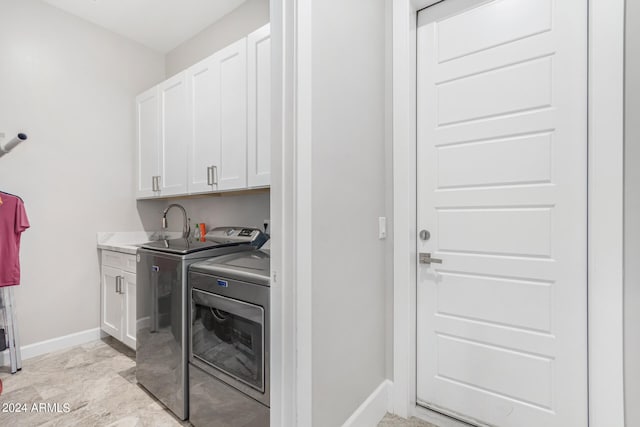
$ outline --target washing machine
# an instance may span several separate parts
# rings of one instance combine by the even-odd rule
[[[191,264],[188,275],[191,324],[189,342],[189,404],[190,422],[197,427],[269,427],[270,389],[269,371],[270,349],[270,257],[267,251],[255,250],[227,255]]]
[[[210,231],[204,239],[185,238],[155,241],[143,245],[137,252],[137,289],[136,296],[137,328],[136,376],[138,383],[157,398],[180,419],[188,419],[188,354],[189,344],[188,291],[187,278],[188,268],[192,263],[225,255],[253,250],[260,247],[269,239],[260,229],[245,227],[218,227]]]

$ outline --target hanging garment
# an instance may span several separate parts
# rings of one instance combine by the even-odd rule
[[[14,286],[20,284],[20,273],[19,254],[21,234],[30,226],[22,199],[18,197],[4,192],[0,192],[0,287],[7,286]]]

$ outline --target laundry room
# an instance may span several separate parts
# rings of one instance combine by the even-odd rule
[[[611,0],[0,0],[0,426],[388,427],[640,427],[640,262],[640,144],[640,2]]]
[[[156,7],[145,1],[119,5],[101,1],[1,1],[0,51],[4,57],[0,80],[0,143],[2,163],[0,172],[3,224],[14,220],[17,211],[24,217],[17,242],[18,254],[3,247],[2,259],[19,259],[19,264],[2,267],[0,315],[2,380],[0,424],[35,425],[53,420],[65,426],[75,420],[81,425],[104,425],[134,419],[149,425],[171,425],[189,418],[187,306],[187,277],[189,265],[238,252],[250,252],[245,261],[236,253],[236,262],[251,264],[257,256],[262,269],[259,329],[236,315],[237,309],[216,304],[221,298],[251,300],[253,293],[236,295],[239,274],[217,278],[229,283],[226,296],[213,301],[205,282],[192,317],[209,334],[196,344],[196,369],[227,373],[220,383],[248,370],[262,396],[259,423],[269,423],[268,360],[269,288],[270,178],[270,97],[269,0],[226,0],[212,4],[194,1],[194,11],[175,2]],[[191,424],[205,426],[215,414],[202,414],[192,409]],[[158,245],[148,250],[149,257],[137,255],[144,244]],[[228,332],[222,342],[215,333],[222,323]],[[242,357],[241,368],[227,363]],[[225,355],[224,359],[210,357],[217,351]],[[242,352],[231,351],[241,340]],[[8,229],[3,228],[3,241],[8,242]],[[174,351],[176,358],[159,358]],[[178,364],[182,369],[162,373]],[[11,275],[17,266],[21,276]]]

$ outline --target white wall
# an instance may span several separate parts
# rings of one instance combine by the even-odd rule
[[[626,1],[626,45],[625,72],[626,76],[625,87],[625,198],[625,288],[624,292],[625,306],[625,406],[626,425],[631,426],[640,425],[640,360],[640,262],[640,193],[640,114],[640,27],[640,3],[636,1]]]
[[[167,76],[171,76],[179,72],[243,37],[269,22],[269,0],[247,0],[246,2],[221,19],[217,21],[189,40],[167,53],[166,58],[166,66]]]
[[[23,129],[30,139],[0,160],[0,189],[19,195],[24,199],[32,227],[24,233],[21,248],[22,284],[16,291],[20,331],[23,345],[99,327],[99,266],[95,240],[97,231],[131,230],[140,229],[139,215],[147,217],[145,206],[137,212],[133,189],[134,123],[134,95],[164,79],[164,57],[143,47],[36,0],[0,0],[0,132],[11,134]]]
[[[378,216],[385,216],[388,184],[385,118],[389,116],[385,108],[386,24],[384,0],[327,0],[312,3],[312,89],[312,195],[312,366],[313,426],[341,426],[386,377],[386,368],[388,308],[385,298],[388,294],[386,241],[378,239]]]

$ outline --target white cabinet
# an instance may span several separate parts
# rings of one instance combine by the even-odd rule
[[[232,44],[138,97],[138,198],[162,197],[269,186],[270,181],[270,48],[269,25]]]
[[[247,40],[247,79],[248,101],[247,128],[248,132],[247,141],[247,183],[248,187],[270,186],[271,155],[271,63],[270,26],[268,24],[248,35]]]
[[[145,198],[157,195],[158,185],[158,177],[160,173],[160,102],[157,86],[139,95],[136,99],[137,145],[136,168],[137,166],[136,181],[136,193],[138,198]]]
[[[186,73],[182,72],[159,85],[159,91],[161,110],[160,149],[160,168],[159,187],[160,195],[167,196],[183,194],[187,194],[187,152],[185,148],[190,138],[188,128]]]
[[[122,324],[121,295],[118,291],[119,289],[119,282],[122,270],[107,266],[103,264],[102,269],[101,300],[101,322],[102,330],[115,337],[121,339]]]
[[[136,264],[135,255],[125,254],[112,251],[103,250],[101,266],[101,326],[102,330],[135,350],[136,346],[136,277],[135,272]]]
[[[189,162],[189,194],[222,190],[242,189],[247,186],[246,166],[247,134],[247,96],[246,39],[241,39],[188,69],[187,74],[189,86],[191,125],[191,138]]]
[[[220,190],[240,189],[246,187],[247,118],[246,39],[242,39],[218,52],[213,56],[220,71],[220,96],[219,101],[220,123],[219,130],[221,151],[218,184]]]
[[[219,101],[220,86],[219,71],[216,58],[210,57],[187,69],[187,76],[189,91],[189,111],[191,123],[191,142],[189,152],[188,177],[188,193],[197,193],[214,191],[218,190],[217,177],[220,161],[221,149],[219,133],[220,124]]]

